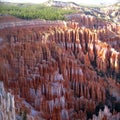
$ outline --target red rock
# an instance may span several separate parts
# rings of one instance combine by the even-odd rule
[[[20,98],[16,100],[16,108],[28,111],[27,112],[29,120],[33,118],[34,120],[39,119],[42,117],[46,119],[61,120],[61,119],[70,120],[70,118],[77,119],[86,119],[87,113],[85,112],[94,112],[96,105],[100,102],[104,102],[106,99],[106,89],[111,87],[110,80],[105,78],[105,76],[101,76],[100,72],[106,74],[109,70],[114,71],[115,74],[119,74],[120,68],[120,54],[114,49],[106,43],[101,42],[98,38],[102,34],[87,28],[80,28],[77,23],[72,22],[64,23],[54,23],[49,23],[50,28],[49,29],[46,22],[45,27],[41,26],[37,27],[36,24],[28,27],[17,27],[12,29],[6,28],[0,30],[0,36],[6,41],[0,45],[0,64],[0,78],[4,83],[7,90],[11,89],[16,97],[18,95]],[[83,23],[91,27],[94,23],[95,19],[91,17],[82,16],[81,20],[81,24]],[[31,110],[36,110],[41,115],[37,114],[35,118],[31,114]],[[118,87],[115,83],[115,87],[118,88]],[[28,102],[25,105],[24,101]],[[93,22],[90,24],[91,20]],[[21,98],[22,100],[18,100]]]

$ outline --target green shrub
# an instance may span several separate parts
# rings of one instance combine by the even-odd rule
[[[67,14],[73,13],[77,11],[70,9],[65,9],[53,7],[49,7],[44,5],[34,5],[24,4],[20,5],[22,4],[13,5],[9,4],[11,5],[7,5],[3,4],[4,5],[0,5],[0,14],[7,14],[15,16],[19,18],[26,19],[36,19],[36,18],[48,20],[65,20],[65,19],[64,15]]]

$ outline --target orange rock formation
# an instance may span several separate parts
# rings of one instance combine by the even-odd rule
[[[118,52],[109,45],[100,41],[98,37],[99,37],[97,32],[87,28],[79,27],[77,23],[71,22],[61,22],[56,28],[56,24],[52,24],[45,22],[46,26],[41,25],[37,26],[36,24],[31,26],[19,26],[16,22],[16,27],[11,26],[6,28],[3,25],[0,31],[0,80],[4,82],[6,90],[11,89],[15,97],[16,106],[17,110],[16,111],[17,115],[20,111],[20,108],[26,111],[27,116],[28,120],[46,119],[59,120],[75,120],[79,119],[83,120],[87,119],[92,116],[95,111],[97,105],[102,102],[105,105],[107,98],[108,100],[106,91],[109,91],[110,95],[114,92],[108,88],[113,87],[114,86],[107,81],[111,81],[109,79],[115,80],[114,84],[117,96],[113,96],[119,99],[119,91],[120,86],[118,82],[116,82],[120,80],[119,76],[120,74],[120,53]]]

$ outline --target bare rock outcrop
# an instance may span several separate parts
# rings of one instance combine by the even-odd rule
[[[0,82],[0,120],[16,120],[15,117],[15,108],[14,97],[15,96],[11,95],[11,93],[5,91],[4,87],[3,82]]]
[[[3,41],[0,45],[0,78],[4,83],[7,90],[11,89],[15,96],[16,102],[17,112],[19,113],[21,108],[27,112],[28,119],[42,119],[62,120],[83,119],[87,119],[91,117],[95,110],[97,105],[101,102],[105,103],[107,98],[106,91],[109,90],[111,84],[108,83],[109,79],[105,78],[107,77],[113,79],[119,79],[118,75],[120,74],[120,53],[118,52],[109,45],[100,41],[96,32],[87,28],[79,27],[77,23],[71,22],[63,22],[59,27],[53,24],[48,27],[39,26],[35,25],[26,27],[22,26],[13,27],[12,30],[9,28],[2,28],[0,31],[0,36]],[[114,84],[116,87],[115,91],[118,91],[117,80]],[[32,114],[30,113],[36,113],[36,116]],[[115,97],[119,96],[118,93]],[[111,75],[112,72],[115,75]],[[22,103],[19,105],[18,103]],[[89,113],[91,114],[89,117]],[[24,100],[26,103],[25,105]]]

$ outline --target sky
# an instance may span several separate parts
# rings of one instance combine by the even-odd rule
[[[101,4],[99,3],[111,4],[117,1],[119,1],[120,3],[120,0],[55,0],[58,1],[71,2],[75,2],[79,4]],[[21,3],[42,3],[47,1],[49,0],[0,0],[0,1],[4,2],[8,2]]]

